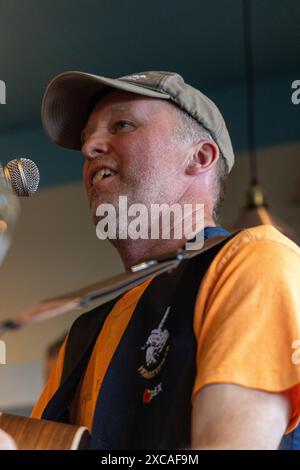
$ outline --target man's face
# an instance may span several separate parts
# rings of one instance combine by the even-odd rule
[[[82,134],[84,162],[83,176],[94,220],[97,221],[95,214],[98,206],[103,203],[111,203],[117,209],[119,196],[127,196],[128,204],[141,203],[149,207],[151,203],[166,203],[170,204],[180,201],[189,183],[188,177],[185,173],[185,163],[190,153],[191,145],[176,138],[174,130],[178,123],[178,116],[172,109],[173,105],[162,100],[120,91],[113,91],[99,101],[89,118]],[[106,168],[114,171],[113,175],[100,180],[98,171]]]

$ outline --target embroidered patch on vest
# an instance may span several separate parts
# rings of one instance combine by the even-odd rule
[[[157,375],[161,369],[165,361],[170,347],[167,343],[170,335],[168,330],[163,328],[169,314],[170,306],[169,306],[166,311],[158,327],[158,328],[152,330],[145,344],[141,349],[146,350],[145,359],[145,365],[141,365],[138,369],[139,373],[146,379],[150,379]]]
[[[147,388],[144,390],[143,397],[143,403],[147,404],[148,403],[159,393],[162,391],[162,384],[161,382],[152,389]]]

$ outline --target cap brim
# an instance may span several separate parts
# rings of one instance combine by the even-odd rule
[[[80,139],[81,132],[86,122],[88,115],[89,106],[93,97],[103,88],[109,87],[150,97],[165,99],[170,99],[170,95],[134,83],[130,83],[122,79],[112,79],[81,72],[73,71],[71,72],[65,72],[55,77],[49,84],[44,94],[42,102],[41,113],[42,124],[45,131],[49,138],[57,144],[66,148],[80,150],[82,146]]]

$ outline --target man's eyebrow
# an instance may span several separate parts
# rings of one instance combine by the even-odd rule
[[[111,110],[112,112],[116,112],[121,111],[121,112],[125,111],[129,111],[128,110],[126,107],[118,105],[114,106],[112,106]]]

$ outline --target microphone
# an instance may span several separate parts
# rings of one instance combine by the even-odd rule
[[[0,265],[7,251],[11,241],[11,236],[18,216],[20,204],[17,197],[30,196],[36,192],[39,184],[39,170],[34,162],[26,158],[18,158],[11,160],[4,168],[0,163]]]
[[[17,158],[10,161],[2,168],[0,166],[0,169],[5,179],[7,184],[10,188],[14,194],[20,197],[28,197],[32,195],[37,191],[39,184],[40,178],[39,171],[37,166],[32,160],[25,158]]]

